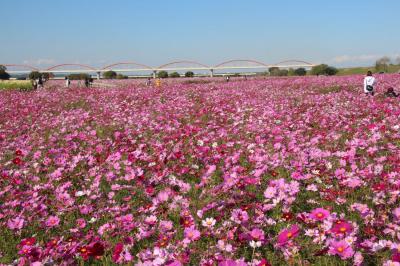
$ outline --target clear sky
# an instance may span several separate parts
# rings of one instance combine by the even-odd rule
[[[178,59],[196,60],[210,65],[229,59],[255,59],[268,63],[274,63],[287,59],[300,59],[317,63],[324,62],[338,66],[351,65],[368,65],[384,54],[393,57],[400,57],[400,0],[338,0],[332,1],[310,0],[167,0],[33,0],[1,0],[0,7],[2,26],[0,37],[0,63],[26,63],[34,65],[49,65],[68,62],[83,63],[98,66],[119,61],[134,61],[154,66]]]

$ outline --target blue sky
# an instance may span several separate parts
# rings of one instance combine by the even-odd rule
[[[179,59],[195,60],[211,65],[225,60],[238,58],[255,59],[268,63],[274,63],[287,59],[299,59],[317,63],[324,62],[338,66],[371,64],[379,57],[386,55],[393,57],[400,56],[400,31],[399,0],[341,0],[331,1],[309,0],[288,0],[284,1],[272,0],[181,0],[160,1],[156,0],[16,0],[4,1],[0,3],[2,26],[0,37],[0,63],[26,63],[34,65],[49,65],[67,62],[81,63],[97,66],[120,61],[134,61],[154,66]]]

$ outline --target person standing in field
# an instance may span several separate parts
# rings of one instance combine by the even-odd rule
[[[149,77],[146,82],[146,86],[150,86],[151,84],[151,80]]]
[[[374,88],[376,81],[375,77],[372,76],[372,72],[368,70],[367,75],[364,79],[364,93],[367,95],[374,95]]]
[[[70,81],[68,77],[65,77],[65,85],[68,89],[70,85]]]

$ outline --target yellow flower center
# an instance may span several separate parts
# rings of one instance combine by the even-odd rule
[[[337,250],[340,254],[341,253],[344,251],[344,248],[342,247],[338,247]]]
[[[287,235],[288,238],[290,238],[294,235],[290,232],[288,232]]]
[[[347,229],[345,227],[341,227],[340,230],[340,232],[346,232]]]

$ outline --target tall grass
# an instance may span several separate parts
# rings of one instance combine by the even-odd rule
[[[33,85],[32,85],[31,81],[23,80],[0,80],[0,90],[9,89],[29,90],[33,89]]]

